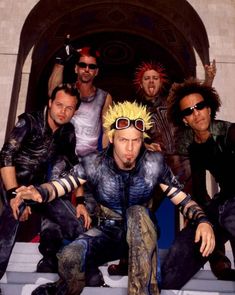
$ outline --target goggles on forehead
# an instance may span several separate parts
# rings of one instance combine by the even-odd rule
[[[117,130],[125,129],[131,126],[132,125],[138,130],[142,132],[146,131],[145,130],[145,125],[144,120],[140,118],[133,120],[130,119],[126,117],[118,117],[112,125],[111,128],[112,130],[113,128]]]
[[[205,101],[203,100],[191,107],[189,107],[181,111],[182,118],[183,117],[188,116],[192,114],[194,111],[194,109],[198,110],[202,110],[203,109],[207,106]]]

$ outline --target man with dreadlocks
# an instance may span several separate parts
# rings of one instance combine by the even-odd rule
[[[231,268],[231,262],[224,254],[224,243],[228,240],[230,240],[234,257],[235,253],[235,200],[234,177],[235,153],[235,124],[230,122],[215,119],[217,113],[221,104],[220,98],[216,90],[201,83],[195,79],[189,79],[180,84],[174,84],[170,92],[168,99],[168,114],[172,122],[176,125],[185,129],[178,141],[178,150],[183,154],[188,154],[190,159],[192,177],[193,199],[197,201],[204,209],[214,226],[216,238],[216,247],[209,259],[212,271],[218,279],[235,281],[235,270]],[[193,240],[192,225],[190,221],[177,237],[169,254],[165,260],[162,269],[163,287],[171,289],[177,289],[184,285],[202,266],[204,262],[195,253],[193,248],[189,242]],[[219,192],[210,198],[206,186],[206,171],[209,171],[214,177],[219,186]],[[186,268],[183,261],[188,261],[190,267]]]
[[[91,154],[83,158],[81,163],[75,166],[71,173],[61,179],[50,182],[39,187],[19,188],[17,197],[20,203],[24,197],[39,201],[49,201],[64,194],[65,192],[70,191],[87,181],[96,193],[95,197],[100,206],[100,211],[97,226],[80,235],[75,241],[63,248],[59,255],[59,267],[60,281],[53,284],[54,294],[58,294],[56,290],[60,290],[60,294],[80,294],[84,285],[87,274],[97,271],[99,265],[120,258],[129,246],[128,295],[158,295],[159,291],[156,279],[157,249],[157,232],[150,212],[146,206],[153,196],[154,187],[160,186],[164,193],[181,211],[186,217],[194,220],[197,225],[195,237],[198,252],[204,257],[209,255],[213,250],[215,242],[213,230],[203,210],[186,194],[181,189],[182,187],[166,164],[162,153],[146,150],[143,144],[143,140],[147,136],[146,131],[151,127],[150,116],[145,107],[136,103],[124,102],[115,105],[109,109],[104,120],[104,127],[109,137],[110,145],[104,152]],[[49,294],[42,291],[49,285],[44,285],[35,290],[33,294]]]

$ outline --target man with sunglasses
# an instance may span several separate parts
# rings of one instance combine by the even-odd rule
[[[79,109],[73,117],[72,122],[75,127],[76,137],[76,154],[79,156],[83,156],[98,149],[98,142],[102,129],[102,120],[108,108],[112,102],[112,98],[110,94],[94,85],[94,80],[99,72],[99,68],[100,52],[92,47],[86,47],[76,50],[71,47],[65,46],[62,51],[63,53],[61,56],[56,58],[56,62],[49,80],[48,88],[49,90],[49,96],[54,88],[63,81],[63,73],[68,61],[73,57],[75,64],[75,72],[77,76],[76,86],[80,93],[81,103]],[[103,147],[107,146],[108,140],[103,134],[102,145]]]
[[[235,254],[235,190],[234,184],[235,146],[235,125],[232,123],[215,119],[216,114],[221,104],[219,96],[215,89],[199,82],[193,79],[188,79],[184,83],[173,85],[168,100],[168,111],[169,119],[177,126],[181,127],[183,130],[181,135],[178,139],[178,152],[189,156],[191,165],[193,197],[201,207],[202,206],[214,227],[216,238],[216,246],[215,250],[209,259],[212,270],[218,279],[235,281],[235,270],[231,268],[231,263],[228,258],[224,255],[224,243],[229,239],[232,247],[233,255]],[[172,249],[166,259],[162,269],[163,284],[163,288],[174,289],[184,285],[189,277],[191,277],[202,267],[203,263],[195,254],[194,248],[192,247],[193,241],[192,225],[190,222],[182,231],[174,243]],[[211,198],[208,193],[206,187],[206,170],[208,170],[214,177],[219,186],[220,191]]]
[[[69,63],[75,64],[76,82],[75,84],[80,93],[81,103],[78,109],[74,115],[71,121],[75,128],[76,140],[76,153],[79,157],[84,156],[99,149],[106,147],[108,143],[108,139],[102,131],[102,124],[103,118],[109,107],[112,103],[112,98],[110,94],[94,85],[94,78],[98,75],[99,71],[100,52],[92,47],[86,47],[76,50],[69,43],[68,39],[65,45],[60,52],[60,55],[56,57],[56,62],[49,80],[49,96],[54,88],[64,79],[63,74]],[[96,205],[89,188],[85,184],[84,188],[80,187],[75,193],[77,197],[86,195],[86,206],[89,210],[90,215],[94,215]],[[86,213],[86,209],[83,204],[79,204],[79,198],[76,198],[77,202],[76,207],[78,218],[81,214],[86,217],[86,223],[90,222],[89,218]]]
[[[82,222],[76,218],[75,211],[67,198],[43,206],[39,205],[22,206],[19,214],[13,217],[12,208],[14,204],[16,194],[15,191],[20,185],[39,184],[59,175],[65,170],[70,170],[73,165],[77,163],[77,158],[75,154],[75,146],[76,142],[75,137],[74,128],[70,121],[80,103],[79,94],[76,88],[69,84],[61,84],[55,88],[48,103],[48,106],[41,110],[30,113],[24,113],[20,115],[16,124],[5,143],[0,154],[1,177],[5,191],[4,195],[5,199],[5,205],[1,216],[0,229],[0,278],[4,273],[7,266],[10,255],[16,239],[16,233],[18,233],[17,240],[30,241],[41,229],[39,250],[43,256],[37,267],[37,271],[42,272],[57,272],[57,263],[56,254],[62,243],[63,238],[68,239],[73,239],[79,232],[84,230]],[[35,218],[35,212],[37,217],[43,216],[42,224],[39,218]],[[33,215],[30,219],[31,207]]]
[[[33,294],[44,294],[52,288],[55,295],[59,289],[61,294],[80,294],[84,286],[88,275],[93,273],[93,279],[100,265],[119,258],[129,249],[128,295],[158,295],[159,291],[156,279],[157,259],[157,234],[153,216],[147,205],[153,197],[153,192],[156,186],[160,186],[164,193],[181,211],[188,218],[193,219],[197,225],[195,229],[195,242],[199,242],[197,246],[198,256],[207,257],[213,250],[215,241],[213,231],[202,209],[186,194],[181,190],[182,186],[174,176],[166,164],[161,153],[146,150],[143,144],[143,140],[147,136],[146,131],[151,127],[150,116],[145,107],[136,103],[124,102],[117,104],[110,108],[105,117],[104,124],[110,143],[109,147],[101,153],[93,153],[82,158],[82,162],[75,166],[73,170],[63,178],[43,185],[37,188],[31,187],[19,189],[17,197],[20,203],[25,198],[46,202],[58,197],[86,182],[94,189],[97,202],[99,203],[100,209],[97,225],[81,235],[73,242],[67,246],[58,254],[59,260],[59,272],[61,280],[53,284],[41,286],[35,290]],[[102,279],[97,275],[96,280]],[[15,212],[18,210],[16,205]]]

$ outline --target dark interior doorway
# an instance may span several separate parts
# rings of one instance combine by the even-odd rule
[[[192,6],[186,0],[151,0],[147,1],[119,0],[106,1],[102,0],[54,0],[40,0],[34,7],[29,14],[24,24],[21,34],[10,109],[7,127],[6,136],[14,125],[18,98],[20,93],[22,69],[29,52],[33,48],[32,60],[26,102],[26,112],[43,107],[47,100],[47,83],[57,51],[62,47],[66,34],[71,34],[72,43],[78,47],[88,43],[101,49],[103,62],[99,77],[97,77],[96,85],[109,91],[113,95],[114,100],[135,99],[136,95],[132,85],[134,70],[140,61],[153,59],[161,62],[165,65],[171,81],[179,81],[184,78],[196,75],[196,63],[195,50],[203,63],[209,63],[209,44],[205,28],[199,16]]]
[[[182,80],[185,76],[179,64],[169,52],[156,43],[140,36],[121,32],[104,32],[106,33],[92,34],[72,41],[72,45],[76,48],[78,48],[89,45],[93,46],[99,49],[101,53],[101,64],[99,74],[95,82],[96,86],[106,90],[110,93],[115,101],[121,101],[125,99],[132,100],[138,99],[133,84],[134,73],[137,66],[143,61],[156,61],[162,63],[165,67],[168,73],[170,81],[178,82]],[[38,108],[46,103],[47,99],[47,83],[52,70],[56,54],[56,52],[48,64],[44,68],[38,80],[37,92],[34,100],[27,100],[27,109],[29,110]],[[66,67],[64,78],[66,82],[75,82],[76,76],[74,73],[74,64],[72,63]],[[30,74],[33,76],[38,73],[36,70]]]

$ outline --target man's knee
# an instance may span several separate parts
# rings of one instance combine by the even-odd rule
[[[66,283],[68,287],[68,294],[80,294],[85,285],[85,261],[87,246],[85,241],[80,240],[72,243],[64,248],[61,252],[57,254],[58,260],[58,271],[60,276]]]
[[[75,277],[83,279],[84,278],[85,268],[85,259],[87,250],[87,246],[85,241],[79,240],[81,241],[75,241],[78,243],[72,243],[67,246],[59,253],[57,255],[59,263],[58,264],[59,269],[59,273],[63,279],[67,280],[68,278]]]

